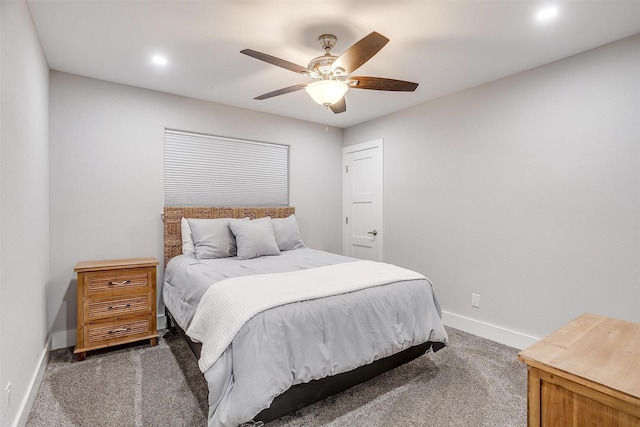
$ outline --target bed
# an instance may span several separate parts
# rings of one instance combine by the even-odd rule
[[[303,244],[298,232],[294,207],[254,208],[203,208],[165,207],[165,275],[163,298],[172,325],[182,333],[198,359],[209,388],[209,426],[235,426],[252,421],[267,422],[364,381],[430,351],[437,351],[447,345],[448,339],[441,321],[441,312],[430,281],[418,273],[388,264],[359,260],[308,248]],[[235,247],[228,248],[228,235],[233,237]],[[190,232],[193,238],[183,240]]]

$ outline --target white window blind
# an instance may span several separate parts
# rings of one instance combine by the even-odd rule
[[[284,145],[243,140],[165,129],[165,205],[176,206],[288,206],[288,178],[289,146]]]

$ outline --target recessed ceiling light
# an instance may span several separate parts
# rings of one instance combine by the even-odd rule
[[[543,9],[538,12],[536,16],[539,22],[540,21],[546,21],[556,16],[558,12],[558,8],[556,7],[548,7],[544,9]]]
[[[155,55],[152,57],[152,61],[155,65],[162,66],[167,65],[168,62],[166,57],[159,55]]]

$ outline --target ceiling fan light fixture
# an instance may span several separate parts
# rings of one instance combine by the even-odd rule
[[[315,102],[328,108],[329,107],[342,99],[348,90],[348,85],[344,81],[338,80],[318,80],[308,84],[305,88],[306,91]]]

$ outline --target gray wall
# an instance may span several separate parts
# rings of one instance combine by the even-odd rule
[[[324,126],[157,92],[52,71],[50,83],[51,201],[51,277],[47,295],[47,325],[53,325],[54,348],[72,343],[75,336],[75,276],[73,268],[77,261],[152,256],[163,259],[163,227],[160,217],[163,207],[164,127],[260,141],[290,144],[290,204],[296,207],[302,236],[308,246],[335,252],[341,250],[341,174],[342,130],[331,128],[327,133]],[[162,271],[161,265],[158,291],[161,295]]]
[[[384,216],[386,261],[416,269],[432,278],[449,322],[469,325],[478,332],[493,326],[540,338],[583,312],[594,312],[640,322],[640,35],[628,39],[345,130],[346,146],[383,137],[385,186]],[[471,308],[471,293],[480,293],[480,308]]]
[[[30,16],[26,3],[1,1],[0,6],[0,36],[1,40],[0,93],[0,263],[0,389],[3,393],[7,383],[11,382],[11,403],[6,415],[0,413],[0,424],[8,426],[16,423],[21,413],[20,408],[32,385],[46,354],[47,326],[45,319],[45,288],[49,274],[49,167],[48,124],[49,70]]]

